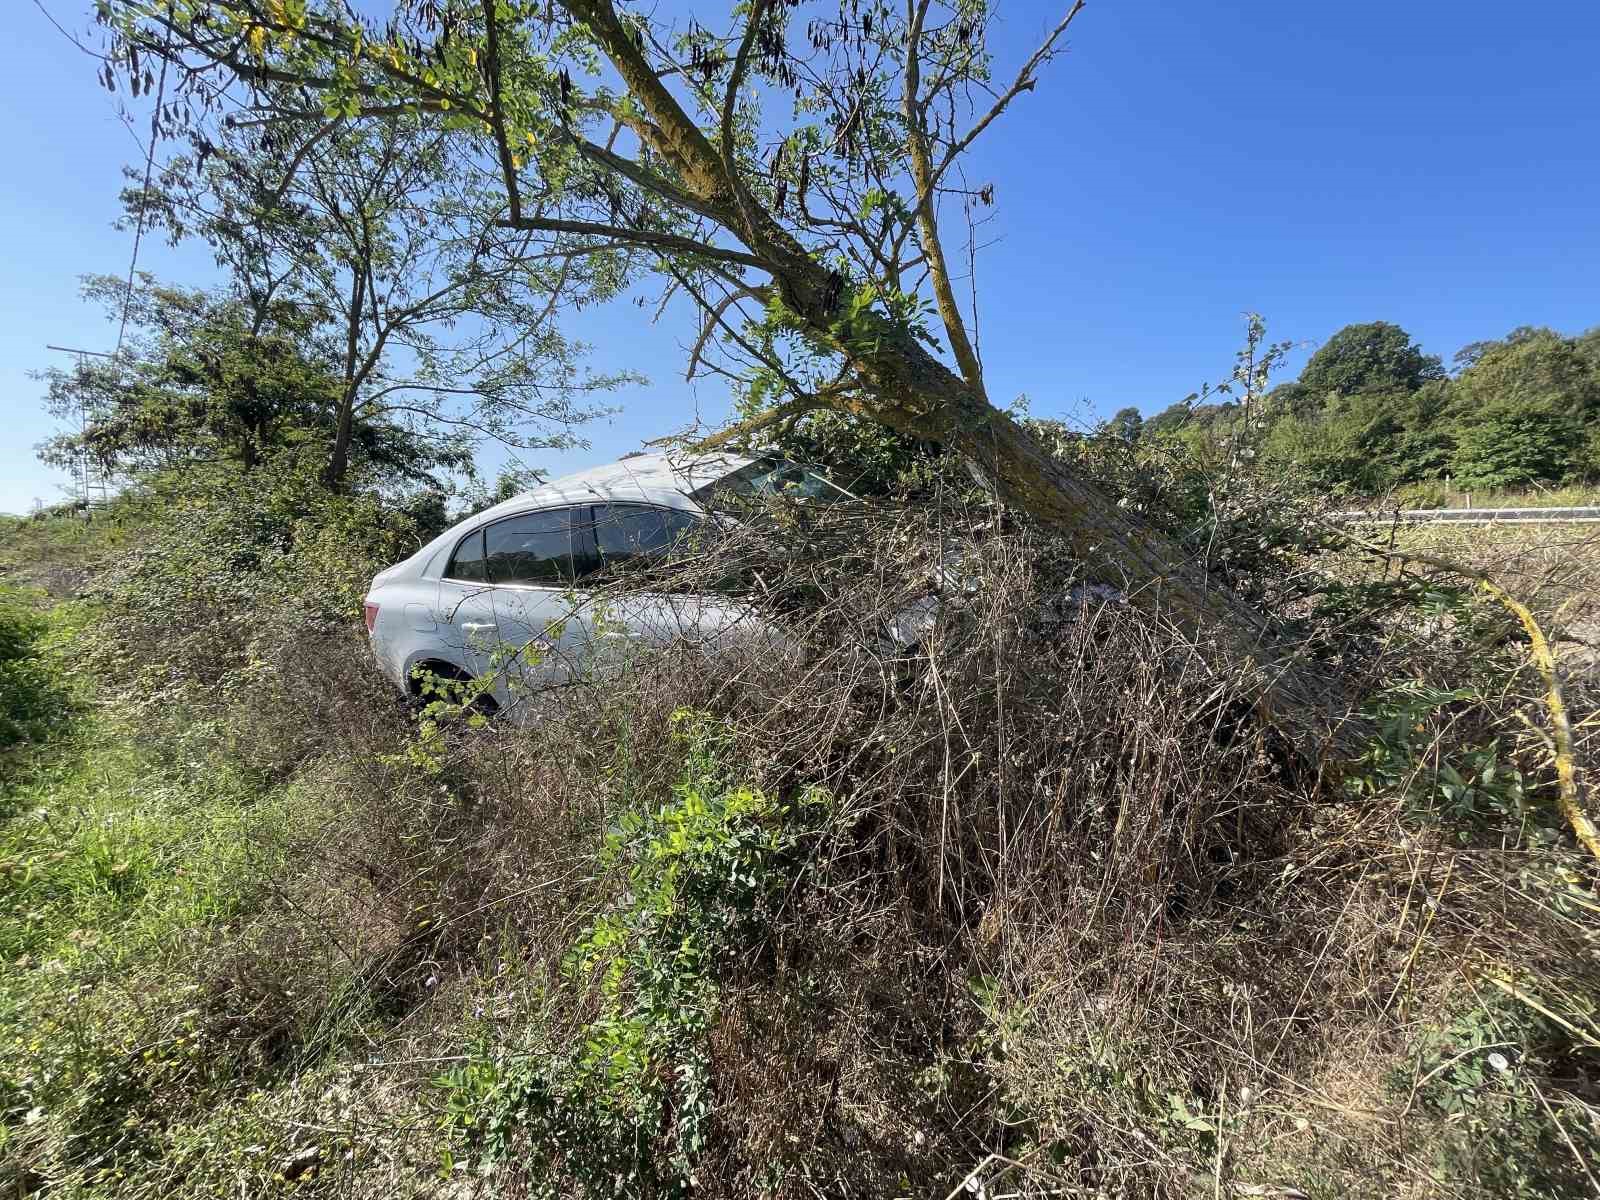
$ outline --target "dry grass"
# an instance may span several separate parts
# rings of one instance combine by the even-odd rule
[[[1315,634],[1328,663],[1373,678],[1494,682],[1487,701],[1454,700],[1422,719],[1405,776],[1376,790],[1305,772],[1251,717],[1254,680],[1122,604],[1083,594],[1055,548],[980,511],[747,526],[714,558],[617,588],[700,589],[708,561],[760,597],[785,634],[704,651],[682,644],[531,699],[526,724],[452,725],[420,741],[343,640],[287,630],[257,646],[259,686],[223,707],[229,757],[313,800],[272,844],[275,865],[247,915],[226,920],[181,968],[203,988],[200,1046],[255,1071],[121,1190],[128,1195],[254,1193],[288,1170],[317,1194],[346,1196],[574,1194],[568,1170],[550,1148],[529,1143],[487,1173],[440,1174],[440,1147],[475,1153],[438,1125],[448,1093],[430,1080],[463,1060],[568,1053],[608,1011],[599,981],[562,967],[575,941],[638,886],[602,853],[606,830],[667,803],[687,769],[673,714],[707,713],[722,733],[718,761],[738,780],[786,804],[813,787],[832,797],[826,822],[806,827],[763,924],[716,961],[705,1051],[713,1097],[692,1191],[708,1196],[944,1196],[973,1172],[1017,1196],[1347,1195],[1462,1196],[1582,1194],[1595,1145],[1596,871],[1552,828],[1536,740],[1514,717],[1529,705],[1512,646],[1485,643],[1477,627],[1400,613]],[[1438,770],[1496,735],[1529,784],[1523,807],[1439,800]],[[886,645],[884,618],[942,579],[939,618],[914,648]],[[648,1138],[654,1154],[680,1147],[677,1100]],[[71,1195],[75,1177],[40,1154],[27,1174]],[[1543,565],[1551,600],[1588,567]],[[649,1067],[671,1098],[676,1062]],[[936,563],[955,544],[964,556],[954,577]],[[1503,1044],[1508,1073],[1482,1067]]]

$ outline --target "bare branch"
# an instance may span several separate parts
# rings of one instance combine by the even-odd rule
[[[704,350],[727,308],[742,298],[739,293],[731,293],[726,296],[706,315],[703,327],[691,351],[685,377],[685,381],[692,381]]]
[[[497,226],[539,232],[568,233],[606,238],[624,244],[696,255],[764,270],[771,270],[761,258],[748,253],[707,245],[682,236],[645,230],[623,228],[588,222],[524,216],[517,221],[504,220],[497,222]]]
[[[932,182],[937,183],[951,163],[999,116],[1020,93],[1032,90],[1036,82],[1034,72],[1053,56],[1055,44],[1084,6],[1088,0],[1075,0],[1072,6],[1018,73],[1011,86],[967,133],[948,147],[932,177]]]

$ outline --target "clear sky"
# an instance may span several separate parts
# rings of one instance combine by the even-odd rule
[[[1026,392],[1037,415],[1104,416],[1129,403],[1151,413],[1227,372],[1248,309],[1264,313],[1272,337],[1313,345],[1350,321],[1393,320],[1446,360],[1460,345],[1530,323],[1574,332],[1600,323],[1600,6],[1589,0],[1538,0],[1513,8],[1477,0],[1353,0],[1338,6],[1295,0],[1093,0],[1074,25],[1070,51],[980,144],[968,178],[996,184],[998,213],[979,264],[981,336],[991,395],[1001,402]],[[122,166],[140,153],[86,59],[62,39],[30,0],[2,0],[0,26],[13,48],[0,85],[0,229],[5,261],[0,351],[0,512],[60,498],[60,478],[34,461],[33,446],[53,431],[28,372],[61,360],[45,343],[110,350],[116,330],[76,299],[78,274],[127,271],[132,234],[112,230]],[[626,415],[589,431],[592,449],[533,461],[558,470],[609,459],[700,414],[714,420],[727,409],[719,386],[683,384],[680,324],[648,325],[649,312],[628,305],[586,316],[576,331],[596,347],[596,367],[641,369],[652,383],[619,396]],[[1060,5],[1003,0],[1001,49],[1015,56],[1059,16]],[[147,244],[140,265],[176,282],[208,282],[206,255]],[[42,0],[66,27],[83,30],[90,0]]]

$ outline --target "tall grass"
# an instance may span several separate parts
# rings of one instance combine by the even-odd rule
[[[7,1182],[24,1194],[211,1197],[293,1188],[327,1195],[942,1196],[961,1186],[1015,1195],[1582,1195],[1599,1148],[1594,873],[1560,826],[1515,644],[1457,593],[1372,578],[1317,592],[1314,564],[1293,560],[1255,589],[1365,704],[1359,762],[1310,763],[1253,719],[1257,681],[1080,580],[1055,546],[981,507],[918,514],[776,514],[679,567],[615,581],[614,589],[691,590],[740,581],[782,636],[630,654],[525,703],[522,722],[477,722],[441,702],[420,727],[366,663],[358,635],[314,609],[280,604],[237,623],[242,590],[168,586],[163,607],[128,603],[160,567],[154,555],[64,658],[94,661],[104,702],[13,791],[0,934],[9,962],[1,1080]],[[883,619],[936,584],[944,602],[914,646],[884,640]],[[312,537],[303,551],[356,580],[365,569]],[[207,615],[203,638],[170,640],[193,604]],[[936,567],[958,545],[959,574]]]

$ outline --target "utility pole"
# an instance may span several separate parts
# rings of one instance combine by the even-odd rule
[[[108,482],[103,472],[96,468],[91,455],[81,451],[74,469],[71,488],[74,498],[83,503],[86,522],[98,492],[98,501],[103,504],[108,498]],[[82,371],[85,357],[116,358],[114,354],[47,344],[46,350],[77,355],[79,370]],[[79,412],[79,435],[86,432],[90,423],[90,414],[87,401],[80,391]]]

